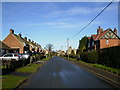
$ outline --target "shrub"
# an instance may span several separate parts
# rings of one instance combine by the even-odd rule
[[[101,64],[106,66],[116,68],[120,68],[120,46],[114,46],[116,47],[105,48],[100,50],[87,52],[82,52],[80,55],[82,60],[86,62],[95,63]]]

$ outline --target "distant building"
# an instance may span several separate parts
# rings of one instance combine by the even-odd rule
[[[71,54],[72,50],[72,49],[71,45],[66,52],[68,53],[66,54]]]
[[[12,52],[21,53],[31,52],[29,51],[34,52],[40,52],[41,48],[41,46],[33,41],[32,42],[29,38],[27,42],[27,37],[22,38],[22,34],[17,34],[19,35],[14,34],[14,30],[12,29],[10,29],[10,33],[9,34],[2,42],[6,44],[7,46],[11,48]]]
[[[58,50],[57,52],[57,56],[64,56],[65,54],[66,53],[62,50]]]
[[[73,50],[75,55],[76,53],[76,49],[72,49],[71,45],[66,52],[67,54],[71,54],[71,53]]]
[[[45,55],[48,55],[49,54],[49,50],[45,50],[44,48],[43,53],[44,51]]]
[[[97,30],[97,34],[93,35],[92,34],[89,38],[88,36],[87,45],[87,49],[88,51],[95,50],[99,49],[106,48],[114,46],[116,46],[120,45],[120,39],[118,35],[117,36],[117,31],[115,27],[114,30],[110,29],[110,28],[104,31],[103,30],[100,26]]]
[[[75,49],[73,49],[75,55],[77,52],[77,50]]]

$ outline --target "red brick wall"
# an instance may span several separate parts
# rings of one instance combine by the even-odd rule
[[[24,47],[23,49],[24,45],[23,47],[22,43],[20,43],[14,35],[15,34],[9,34],[3,41],[5,44],[12,48],[17,47],[19,47],[20,51],[19,49],[19,53],[23,53],[24,51]]]
[[[120,45],[120,40],[118,39],[109,39],[108,38],[109,42],[110,43],[106,44],[106,39],[101,39],[100,42],[100,50],[102,48],[113,47],[111,46],[116,46]]]

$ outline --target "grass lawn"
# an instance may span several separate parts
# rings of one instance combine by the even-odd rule
[[[3,90],[5,88],[16,88],[20,83],[26,79],[27,79],[27,77],[17,76],[7,75],[3,75],[2,78],[2,86]],[[30,64],[26,66],[20,68],[15,71],[20,72],[27,72],[25,73],[30,72],[31,72],[31,73],[36,71],[38,68],[42,66],[42,64],[40,63],[37,64],[33,63],[31,64]],[[48,60],[52,57],[49,57],[44,59],[41,61],[45,60]]]
[[[31,63],[33,64],[30,64],[17,70],[19,72],[35,72],[40,66],[41,68],[41,64],[37,64]],[[52,57],[49,57],[42,59],[42,61],[45,61],[50,59]]]

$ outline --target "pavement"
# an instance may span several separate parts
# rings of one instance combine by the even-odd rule
[[[18,89],[27,88],[111,88],[109,89],[114,88],[111,85],[98,78],[91,73],[80,67],[74,64],[73,64],[66,60],[60,57],[54,56],[56,57],[51,58],[42,68],[38,69],[38,71],[28,79],[25,83],[21,85]]]

